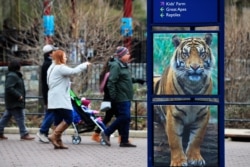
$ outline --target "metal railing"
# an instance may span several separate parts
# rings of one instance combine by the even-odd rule
[[[146,99],[134,99],[133,98],[132,103],[134,103],[134,113],[131,117],[135,122],[135,130],[138,130],[138,119],[143,118],[143,119],[147,119],[147,113],[144,114],[146,115],[138,115],[138,104],[143,102],[147,102]],[[224,121],[227,122],[250,122],[250,118],[225,118]],[[225,102],[225,106],[234,105],[234,106],[236,105],[241,106],[245,106],[249,105],[250,107],[250,103],[234,102]],[[44,114],[44,112],[42,112],[36,111],[38,112],[30,112],[25,114],[28,115],[34,115],[43,116]],[[27,100],[32,99],[36,99],[41,100],[43,99],[42,96],[27,96],[26,98]],[[102,101],[102,99],[100,98],[89,98],[90,100],[95,101]],[[4,97],[0,95],[0,99],[2,99],[2,101]],[[1,111],[0,114],[3,114],[3,111]],[[43,111],[43,109],[41,110]]]
[[[138,119],[140,118],[147,119],[146,113],[145,116],[138,115],[138,103],[142,102],[146,102],[146,99],[134,99],[133,98],[132,103],[135,103],[134,108],[134,115],[131,115],[131,118],[134,119],[135,123],[135,129],[133,130],[138,130]],[[43,97],[41,96],[27,96],[26,98],[27,102],[29,99],[38,99],[38,101],[43,99]],[[25,114],[28,115],[34,115],[43,116],[44,114],[44,112],[29,112]],[[89,98],[89,100],[96,101],[102,101],[102,99],[100,98]],[[4,97],[2,96],[4,95],[0,95],[0,99],[3,99],[1,101],[3,102]],[[5,112],[3,111],[1,111],[0,114],[1,115]],[[43,107],[42,110],[43,111],[44,111]]]
[[[250,122],[250,119],[248,118],[225,118],[224,121],[227,122]],[[245,106],[249,105],[250,107],[250,103],[236,102],[225,102],[225,105],[235,105],[233,106],[238,105]]]

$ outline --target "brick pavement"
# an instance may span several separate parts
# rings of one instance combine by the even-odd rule
[[[5,134],[9,139],[0,141],[0,167],[101,167],[116,167],[120,166],[125,167],[147,167],[147,138],[131,138],[132,142],[138,146],[135,148],[120,148],[117,141],[117,137],[111,138],[111,147],[101,145],[91,140],[89,136],[81,136],[82,140],[80,144],[76,145],[72,145],[72,139],[71,135],[64,134],[62,140],[69,146],[69,150],[54,150],[52,144],[44,144],[39,142],[37,138],[33,141],[20,141],[20,137],[19,134]],[[34,136],[36,134],[30,134]]]
[[[63,141],[69,146],[69,150],[54,150],[52,144],[44,144],[39,142],[37,138],[33,141],[20,141],[20,135],[11,133],[13,134],[5,134],[10,138],[7,140],[0,140],[0,167],[71,167],[116,167],[120,166],[125,167],[147,167],[147,138],[130,138],[137,146],[137,148],[120,148],[117,142],[117,137],[111,138],[111,147],[101,145],[91,140],[89,135],[81,135],[82,142],[78,145],[73,145],[71,134],[67,133],[63,135]],[[250,145],[249,141],[232,141],[228,137],[225,141],[225,167],[249,167]]]
[[[247,139],[235,141],[233,141],[229,138],[228,138],[226,139],[225,140],[225,167],[249,167],[250,157],[250,140],[249,138]]]

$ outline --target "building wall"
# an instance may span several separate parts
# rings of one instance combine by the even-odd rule
[[[39,85],[40,71],[40,67],[38,66],[24,66],[20,68],[23,75],[23,77],[25,84],[27,96],[38,96],[39,94]],[[7,67],[5,66],[1,67],[0,68],[0,95],[3,95],[4,91],[5,77],[7,71]]]

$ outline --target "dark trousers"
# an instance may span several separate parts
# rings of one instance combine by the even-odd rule
[[[21,137],[26,135],[27,133],[28,135],[28,131],[25,124],[25,111],[23,109],[19,108],[16,108],[12,109],[7,109],[4,113],[1,119],[0,120],[0,134],[3,134],[4,133],[4,129],[7,125],[7,124],[10,120],[12,116],[13,116],[19,128],[19,132],[21,136]]]
[[[46,109],[44,118],[40,128],[40,133],[42,133],[46,135],[48,135],[49,129],[53,123],[54,121],[54,113],[50,111],[49,111]]]
[[[103,132],[108,136],[109,136],[117,130],[119,129],[119,130],[121,137],[121,143],[126,143],[128,142],[129,134],[129,128],[131,117],[130,112],[131,102],[129,101],[125,101],[127,102],[118,102],[116,103],[117,115],[116,120]]]
[[[115,117],[117,114],[117,110],[114,103],[111,104],[111,109],[110,109],[105,112],[105,117],[104,115],[103,121],[104,125],[106,125],[110,122],[114,115]],[[100,133],[101,131],[100,127],[99,129],[98,127],[95,131],[96,133]]]
[[[73,114],[72,110],[64,109],[49,109],[50,112],[51,110],[54,114],[54,124],[55,126],[59,125],[62,121],[65,121],[69,126],[73,121]]]

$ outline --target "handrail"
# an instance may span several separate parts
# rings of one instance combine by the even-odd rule
[[[250,103],[242,102],[225,102],[225,105],[250,105]]]
[[[131,101],[135,103],[135,115],[130,116],[135,119],[135,130],[138,130],[138,118],[145,118],[148,116],[138,116],[137,110],[138,108],[138,103],[141,102],[146,102],[146,99],[134,99]],[[41,96],[26,96],[26,99],[37,99],[39,100],[44,98]],[[26,113],[26,115],[44,115],[44,113],[40,113],[39,112],[35,113]],[[98,101],[102,101],[102,98],[88,98],[89,100]],[[2,95],[0,95],[0,99],[2,98],[3,100],[4,96]],[[3,112],[0,112],[0,114],[3,114]]]
[[[134,99],[131,101],[135,103],[135,114],[130,117],[134,118],[135,122],[135,130],[138,130],[138,118],[147,118],[147,116],[138,116],[138,111],[137,113],[138,107],[138,103],[141,102],[147,102],[147,100],[145,99]],[[224,121],[229,122],[250,122],[250,119],[238,118],[229,118],[231,119],[225,118]],[[250,105],[250,103],[242,102],[225,102],[225,105]],[[43,99],[43,97],[41,96],[28,96],[25,98],[30,99]],[[45,113],[27,113],[27,115],[42,115]],[[100,101],[103,99],[101,98],[89,98],[89,100]],[[2,95],[0,95],[0,99],[5,97]],[[0,112],[1,114],[4,112]]]
[[[224,121],[227,122],[250,122],[250,119],[246,118],[245,119],[243,118],[225,118]],[[250,103],[242,102],[225,102],[225,105],[250,105]]]

